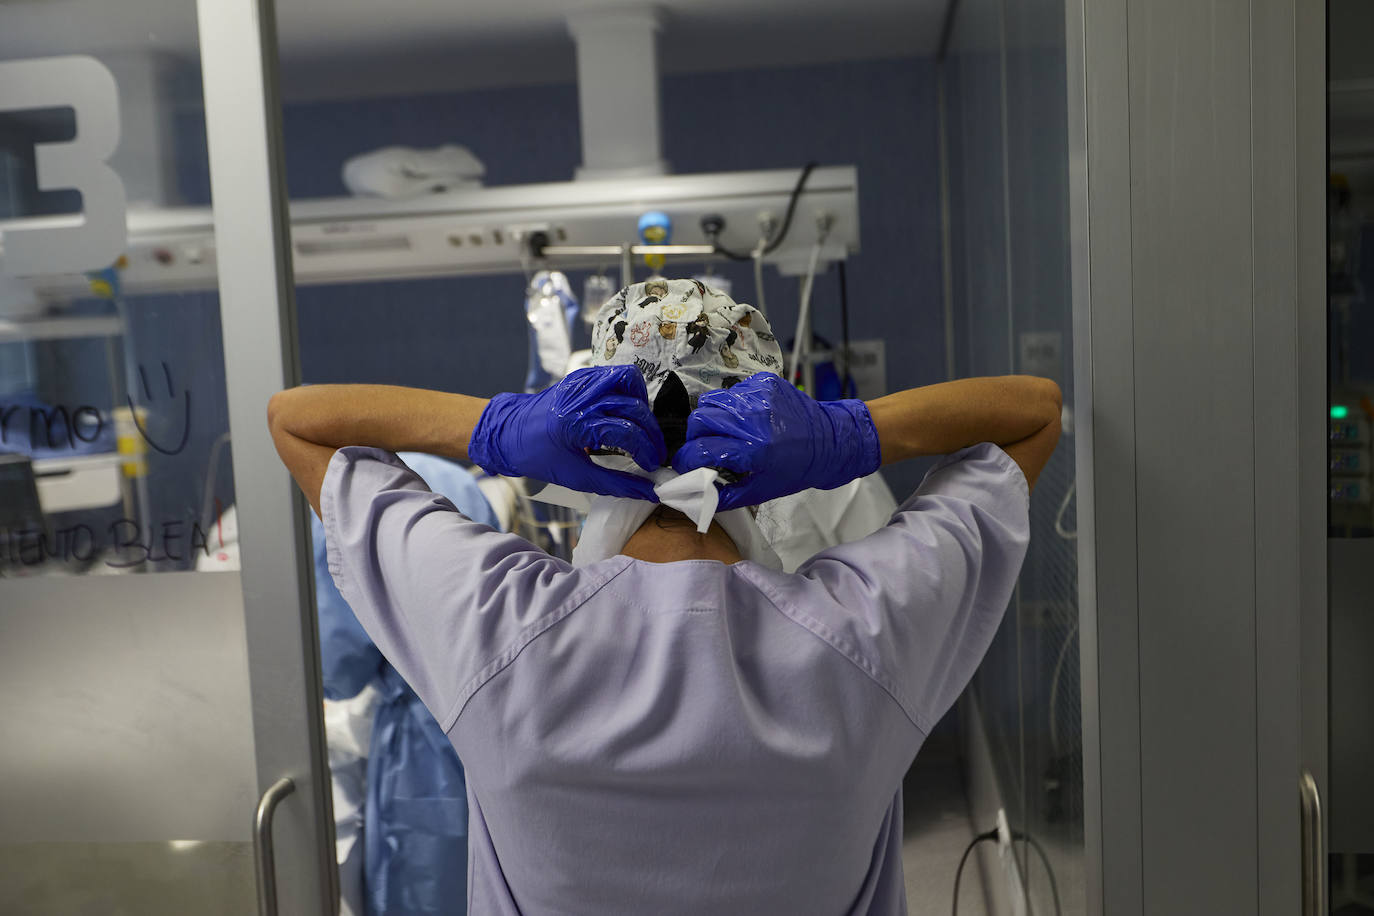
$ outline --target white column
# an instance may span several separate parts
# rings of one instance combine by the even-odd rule
[[[568,25],[577,46],[577,57],[583,162],[575,174],[578,179],[629,177],[666,174],[669,164],[662,158],[657,39],[663,19],[655,7],[596,10],[570,15]]]

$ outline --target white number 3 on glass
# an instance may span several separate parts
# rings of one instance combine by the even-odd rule
[[[83,199],[82,213],[43,220],[43,226],[25,227],[11,223],[0,232],[0,271],[15,277],[96,270],[113,263],[126,249],[125,190],[120,178],[107,163],[119,142],[119,109],[116,83],[109,69],[89,56],[66,56],[53,58],[0,62],[0,112],[71,107],[75,115],[75,135],[70,141],[35,143],[37,183],[39,190],[78,189]]]

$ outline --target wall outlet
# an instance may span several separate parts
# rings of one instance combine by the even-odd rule
[[[1064,370],[1062,355],[1063,347],[1063,334],[1059,332],[1024,332],[1018,335],[1018,371],[1023,374],[1045,377],[1061,383]]]

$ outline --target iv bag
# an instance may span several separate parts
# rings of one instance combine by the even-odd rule
[[[595,322],[595,316],[603,304],[615,295],[616,290],[610,277],[603,274],[595,274],[588,277],[584,286],[584,294],[581,301],[581,318],[589,325]]]
[[[526,382],[526,392],[540,391],[564,377],[571,352],[571,321],[578,308],[567,278],[560,272],[541,271],[534,276],[526,292],[525,309],[530,328],[530,343],[529,366]]]

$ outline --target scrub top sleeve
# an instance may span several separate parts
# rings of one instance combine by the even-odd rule
[[[1029,540],[1029,488],[1019,466],[999,448],[986,442],[944,458],[927,476],[915,494],[898,508],[888,525],[868,537],[821,552],[798,569],[798,574],[822,585],[835,600],[824,609],[825,623],[867,659],[895,688],[894,695],[919,727],[927,732],[952,705],[972,677],[997,630],[1017,580]]]
[[[331,460],[321,489],[321,511],[326,533],[329,571],[337,587],[382,653],[416,692],[446,732],[453,726],[463,701],[476,690],[525,631],[575,591],[579,577],[573,568],[515,535],[499,533],[462,515],[447,498],[430,492],[422,479],[391,452],[350,446],[337,451]]]
[[[310,518],[314,562],[317,621],[321,646],[321,667],[324,692],[327,699],[336,701],[354,698],[371,682],[381,674],[382,654],[371,640],[338,590],[329,571],[324,527],[320,519],[312,514]]]

